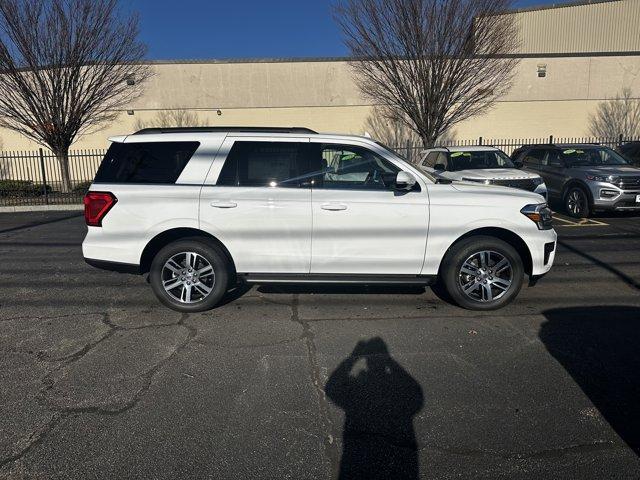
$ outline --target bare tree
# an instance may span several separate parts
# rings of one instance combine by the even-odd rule
[[[140,95],[143,82],[151,75],[149,67],[141,63],[147,49],[138,39],[138,19],[136,15],[123,19],[116,0],[0,0],[0,125],[18,132],[44,146],[48,146],[60,163],[63,191],[71,189],[68,150],[78,136],[111,121],[118,115],[117,111]]]
[[[511,0],[340,0],[335,10],[335,16],[342,30],[352,58],[351,63],[361,90],[365,96],[384,106],[388,118],[400,120],[420,136],[425,146],[433,145],[438,137],[460,122],[485,111],[510,89],[517,60],[513,55],[519,47],[519,32],[511,15],[505,15],[511,5]]]
[[[184,109],[172,109],[170,110],[161,110],[151,119],[147,121],[138,119],[135,124],[135,129],[140,130],[144,128],[157,127],[192,127],[205,126],[207,123],[206,119],[202,120],[197,113]]]
[[[597,137],[604,138],[613,138],[621,135],[625,138],[636,138],[640,137],[640,99],[634,98],[631,89],[625,87],[621,93],[616,94],[615,98],[610,99],[600,102],[595,113],[590,116],[590,134]]]

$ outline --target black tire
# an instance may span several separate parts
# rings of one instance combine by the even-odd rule
[[[149,280],[154,293],[161,303],[174,310],[187,313],[204,311],[214,308],[220,301],[228,289],[232,271],[226,256],[219,247],[205,239],[198,239],[190,238],[176,241],[166,246],[159,251],[152,261],[149,276]],[[192,303],[181,302],[166,291],[163,285],[163,275],[172,275],[169,271],[164,269],[166,263],[172,258],[186,252],[195,253],[201,257],[199,266],[205,265],[202,259],[211,265],[213,272],[213,278],[205,281],[213,283],[204,286],[211,289],[205,297],[202,289],[203,281],[201,278],[200,283],[194,282],[190,289],[194,294],[194,299]],[[182,285],[173,290],[174,295],[189,287]],[[195,283],[199,285],[200,290],[196,291]],[[183,261],[180,265],[184,265]]]
[[[495,237],[477,235],[466,238],[453,245],[443,260],[440,272],[440,280],[452,301],[461,307],[472,310],[493,310],[501,308],[511,302],[518,294],[522,286],[524,274],[523,262],[517,251],[509,244]],[[500,280],[509,273],[511,283],[507,288],[492,286],[495,281],[493,276],[487,276],[484,284],[480,281],[476,281],[477,277],[461,273],[462,266],[468,259],[482,251],[491,252],[488,256],[487,271],[490,271],[500,257],[507,259],[510,265],[509,271],[505,271],[495,274],[495,279]],[[473,279],[474,284],[466,283],[466,285],[477,285],[477,289],[471,293],[486,296],[486,300],[474,298],[465,292],[461,283],[469,278]],[[496,298],[488,299],[487,287]]]
[[[588,193],[582,187],[574,186],[567,189],[563,198],[565,212],[570,216],[574,218],[587,218],[590,214],[591,207]]]

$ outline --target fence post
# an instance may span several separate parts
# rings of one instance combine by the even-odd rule
[[[413,154],[411,140],[407,139],[406,144],[406,150],[407,154],[406,156],[410,163],[413,161]]]
[[[622,145],[623,141],[623,134],[619,134],[619,138],[618,145]]]
[[[45,204],[47,205],[49,204],[47,187],[46,172],[44,160],[43,149],[39,148],[40,165],[43,184],[43,192],[45,199]]]
[[[483,145],[483,138],[484,137],[480,136],[478,142],[479,145]]]

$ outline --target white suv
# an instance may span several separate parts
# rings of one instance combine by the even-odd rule
[[[525,273],[533,280],[549,271],[555,255],[556,232],[552,229],[550,212],[541,195],[513,189],[442,181],[422,172],[380,144],[364,137],[321,134],[302,128],[221,128],[147,129],[128,136],[115,137],[84,200],[88,230],[82,249],[87,263],[102,268],[148,274],[150,283],[161,303],[185,313],[213,308],[236,283],[398,283],[439,284],[460,307],[483,310],[503,307],[519,293]]]
[[[523,189],[537,193],[547,198],[547,188],[540,175],[519,169],[503,151],[495,147],[489,146],[462,146],[460,147],[438,147],[425,150],[421,152],[420,169],[437,177],[453,180],[465,181]]]

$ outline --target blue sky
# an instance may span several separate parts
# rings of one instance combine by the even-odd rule
[[[149,59],[186,59],[292,57],[329,57],[346,55],[339,32],[330,14],[332,0],[121,0],[125,9],[137,10],[141,17],[141,36],[149,48]],[[516,7],[523,7],[561,2],[557,0],[521,0],[516,2]]]

